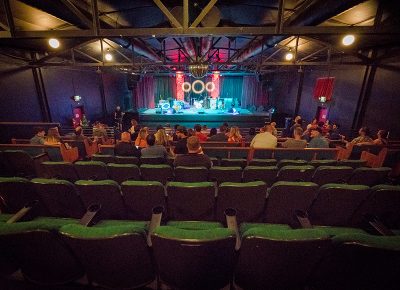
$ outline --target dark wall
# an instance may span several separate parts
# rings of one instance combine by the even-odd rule
[[[127,75],[123,74],[115,73],[105,73],[101,76],[103,77],[104,88],[106,100],[107,112],[110,114],[114,112],[116,106],[121,106],[122,110],[127,110],[132,108],[132,93],[128,90],[126,78]]]

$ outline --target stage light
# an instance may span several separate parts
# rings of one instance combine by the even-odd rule
[[[355,39],[355,36],[353,35],[347,35],[343,37],[342,42],[343,45],[348,46],[354,43]]]
[[[208,64],[198,63],[193,63],[188,66],[189,72],[193,77],[198,78],[202,78],[207,74],[208,68]]]
[[[105,55],[105,60],[108,61],[112,61],[113,57],[111,53],[107,52]]]
[[[191,91],[191,84],[188,82],[184,82],[182,85],[182,90],[187,93]]]
[[[54,38],[52,38],[48,40],[48,42],[49,46],[56,49],[57,48],[59,48],[60,44],[59,40]]]
[[[192,83],[192,91],[197,94],[199,94],[203,93],[205,89],[205,85],[203,81],[199,80],[197,80]],[[201,88],[200,90],[199,88],[199,90],[195,88],[196,84],[200,84]]]
[[[215,90],[215,84],[212,82],[207,82],[205,86],[206,91],[210,93]]]
[[[288,52],[287,54],[286,52],[285,59],[285,60],[290,61],[292,60],[294,56],[292,52]]]

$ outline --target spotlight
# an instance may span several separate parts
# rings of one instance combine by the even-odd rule
[[[111,53],[107,52],[105,55],[105,60],[108,61],[112,61],[113,57]]]
[[[291,61],[292,60],[294,56],[292,52],[288,52],[287,54],[286,52],[285,58],[287,61]]]
[[[342,41],[343,45],[348,46],[354,43],[355,39],[355,36],[353,35],[347,35],[343,37]]]
[[[54,38],[52,38],[48,40],[48,42],[49,46],[56,49],[57,48],[59,48],[60,44],[59,40]]]

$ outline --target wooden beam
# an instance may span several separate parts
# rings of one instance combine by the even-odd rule
[[[210,11],[214,6],[217,1],[218,0],[210,0],[209,2],[197,17],[193,23],[191,24],[190,28],[194,28],[198,26],[203,19]]]
[[[186,29],[188,28],[189,24],[189,9],[188,0],[183,0],[183,28]]]
[[[159,8],[171,23],[171,25],[175,28],[182,28],[182,26],[179,22],[172,14],[168,9],[161,1],[162,0],[153,0],[153,1]]]
[[[92,20],[92,27],[93,33],[96,37],[97,36],[99,35],[100,27],[99,14],[97,0],[91,0],[91,4]]]

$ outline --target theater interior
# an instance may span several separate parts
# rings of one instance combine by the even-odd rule
[[[388,0],[70,0],[2,0],[0,4],[0,289],[250,289],[399,289],[400,279],[400,3]]]

